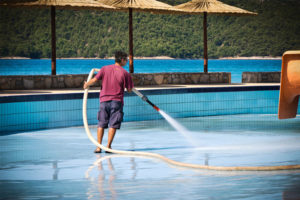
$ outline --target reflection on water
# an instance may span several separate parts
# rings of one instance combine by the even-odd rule
[[[54,170],[53,174],[53,178],[51,179],[55,180],[58,180],[58,171],[59,173],[58,162],[57,161],[53,161],[52,166],[53,170]]]
[[[134,158],[135,157],[131,157],[130,159],[131,167],[132,172],[133,171],[131,179],[134,180],[136,178],[137,174],[137,165]],[[130,145],[131,143],[131,148],[134,149],[135,149],[135,145],[133,141],[131,141]]]
[[[103,169],[103,165],[102,162],[97,162],[98,164],[98,169],[99,173],[97,181],[92,183],[93,185],[95,184],[98,189],[101,199],[106,199],[105,190],[104,191],[105,183],[105,173]],[[107,161],[109,172],[108,183],[108,187],[109,189],[111,198],[109,199],[116,199],[116,191],[115,191],[113,182],[115,179],[115,175],[114,168],[112,164],[111,160],[108,156]],[[88,199],[90,199],[90,197],[93,197],[92,193]],[[101,156],[98,156],[98,160],[100,157]]]
[[[209,164],[209,154],[205,154],[205,161],[204,165],[208,166]]]
[[[85,173],[85,178],[89,180],[90,182],[90,186],[87,192],[87,195],[88,199],[93,199],[98,197],[98,193],[100,195],[100,199],[117,199],[117,193],[115,187],[114,182],[116,179],[116,174],[113,163],[111,158],[126,157],[130,160],[131,165],[130,169],[133,171],[131,180],[134,180],[137,174],[135,158],[134,157],[130,157],[123,155],[104,155],[99,154],[98,156],[97,154],[97,160],[89,167]],[[90,175],[94,169],[98,172],[97,178],[94,177]],[[107,165],[107,169],[105,169],[103,165],[105,161]],[[107,179],[105,174],[109,174]]]

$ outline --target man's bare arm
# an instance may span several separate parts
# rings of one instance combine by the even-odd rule
[[[92,78],[89,82],[84,82],[84,84],[83,88],[86,89],[97,82],[98,80],[96,78]]]

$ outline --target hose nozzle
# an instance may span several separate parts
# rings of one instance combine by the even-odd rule
[[[145,101],[152,106],[155,110],[159,111],[160,109],[149,100],[146,96],[142,94],[137,90],[134,88],[132,88],[132,91],[137,95],[143,100]]]

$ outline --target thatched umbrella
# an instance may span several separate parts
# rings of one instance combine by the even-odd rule
[[[203,21],[204,39],[204,72],[207,73],[208,62],[207,49],[207,14],[229,15],[239,16],[256,15],[257,15],[257,13],[251,12],[232,6],[228,5],[216,0],[193,0],[176,6],[174,7],[188,12],[191,14],[203,14],[204,16]]]
[[[184,13],[186,14],[186,12],[164,3],[154,0],[98,0],[101,2],[107,5],[115,7],[123,11],[126,10],[129,12],[129,69],[130,73],[134,73],[133,62],[133,37],[132,18],[132,13],[133,11],[144,12],[158,13],[166,14],[175,13],[179,14]]]
[[[55,16],[55,8],[64,9],[86,9],[107,10],[113,10],[118,9],[111,6],[105,5],[102,3],[98,1],[94,0],[22,0],[5,0],[7,1],[2,1],[0,2],[0,6],[26,7],[38,7],[38,8],[42,7],[51,8],[51,42],[52,46],[51,65],[51,73],[52,75],[56,75],[56,37]]]

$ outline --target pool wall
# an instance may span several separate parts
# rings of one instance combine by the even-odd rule
[[[237,86],[235,87],[211,87],[191,88],[159,89],[143,90],[142,92],[154,103],[161,109],[167,112],[173,117],[178,118],[219,115],[250,114],[276,114],[278,111],[279,86]],[[72,93],[70,94],[45,94],[33,95],[11,96],[4,96],[0,97],[0,114],[1,118],[0,123],[0,134],[5,135],[9,134],[35,130],[83,125],[82,116],[82,103],[83,93]],[[124,101],[125,102],[124,111],[124,121],[139,121],[161,119],[162,117],[150,106],[132,93],[126,93]],[[87,109],[88,121],[90,125],[97,125],[97,114],[99,107],[99,92],[89,93]],[[300,113],[300,107],[297,112]]]
[[[243,72],[242,75],[242,83],[280,83],[281,76],[281,72]]]
[[[69,74],[67,75],[18,75],[0,76],[0,90],[17,90],[40,89],[54,89],[77,88],[82,88],[83,85],[89,74],[75,74],[71,75]],[[198,73],[188,73],[178,72],[176,73],[139,73],[131,74],[133,81],[135,86],[142,86],[168,84],[208,84],[227,83],[231,83],[231,73],[227,72],[220,72]],[[97,82],[94,86],[99,86],[101,82]]]

